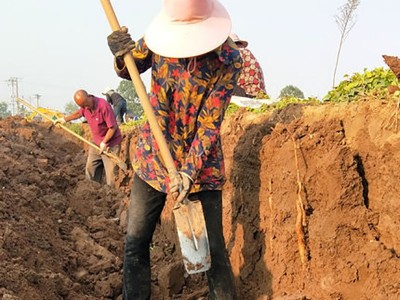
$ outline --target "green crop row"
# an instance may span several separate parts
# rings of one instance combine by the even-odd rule
[[[324,97],[322,101],[339,102],[355,101],[370,96],[381,98],[387,97],[388,93],[387,88],[391,85],[398,85],[398,81],[393,72],[388,69],[380,68],[382,67],[371,70],[364,69],[364,73],[354,73],[352,76],[346,75],[344,80]]]

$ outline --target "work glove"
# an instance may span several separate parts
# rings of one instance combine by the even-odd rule
[[[121,27],[121,29],[113,32],[107,37],[108,44],[111,51],[115,57],[119,58],[123,58],[124,55],[129,52],[133,49],[135,48],[135,43],[132,39],[126,27]]]
[[[170,186],[170,191],[172,198],[177,202],[175,203],[180,203],[187,198],[188,195],[191,189],[193,183],[193,179],[190,176],[183,172],[179,172],[177,176],[171,181]]]
[[[53,121],[54,123],[54,125],[60,124],[62,125],[66,123],[66,121],[64,117],[60,117],[62,118],[58,118]]]
[[[101,142],[99,146],[100,150],[99,151],[100,154],[105,153],[107,151],[107,147],[106,143],[102,142]]]

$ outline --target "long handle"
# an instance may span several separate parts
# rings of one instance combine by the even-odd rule
[[[85,143],[99,151],[100,151],[100,148],[95,144],[87,140],[73,131],[67,127],[61,124],[58,124],[59,128],[60,127],[69,133],[73,135]],[[39,114],[51,122],[53,122],[53,119],[49,116],[43,113],[38,110],[32,105],[24,100],[20,98],[17,98],[16,100],[30,109],[35,112]],[[121,169],[125,171],[127,170],[127,166],[124,162],[120,160],[120,158],[113,153],[111,152],[104,152],[105,156],[106,155],[116,163]]]
[[[161,155],[167,169],[169,176],[173,177],[177,176],[177,172],[175,164],[172,157],[167,143],[160,128],[152,107],[147,95],[144,85],[142,81],[131,53],[124,54],[124,61],[130,75],[133,84],[138,95],[145,114],[149,122],[152,133],[160,149]],[[120,29],[120,25],[118,21],[112,6],[109,0],[100,0],[111,28],[114,32]]]

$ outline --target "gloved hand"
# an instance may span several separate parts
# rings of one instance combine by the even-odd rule
[[[105,152],[106,152],[107,148],[106,142],[105,144],[103,141],[102,141],[99,146],[100,150],[99,153],[101,154]]]
[[[121,27],[121,29],[113,32],[107,38],[108,44],[111,51],[115,57],[122,57],[133,49],[135,48],[135,43],[132,39],[126,27]]]
[[[61,124],[65,124],[66,122],[65,118],[63,117],[59,118],[58,118],[53,121],[54,123],[54,125]]]
[[[178,176],[170,182],[170,192],[172,196],[173,199],[178,203],[182,202],[188,195],[191,189],[193,183],[193,179],[190,176],[183,172],[179,172]]]

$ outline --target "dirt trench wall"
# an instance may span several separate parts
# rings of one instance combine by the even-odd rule
[[[271,115],[255,115],[242,111],[226,119],[222,133],[228,182],[224,188],[224,232],[238,289],[239,299],[394,299],[400,295],[400,285],[397,279],[400,271],[399,246],[399,195],[397,166],[400,160],[400,138],[395,125],[396,107],[394,103],[372,102],[349,104],[327,105],[315,107],[290,106]],[[175,239],[170,204],[163,213],[164,224],[159,233],[171,240]]]
[[[400,135],[396,133],[394,117],[397,111],[394,103],[367,102],[347,105],[326,105],[318,107],[290,107],[269,117],[246,115],[236,116],[238,122],[230,122],[224,133],[225,154],[229,181],[224,189],[225,211],[225,234],[241,298],[246,299],[380,299],[394,299],[400,295],[400,285],[397,279],[400,271],[399,246],[399,224],[398,175],[396,170],[400,157],[398,153]]]

